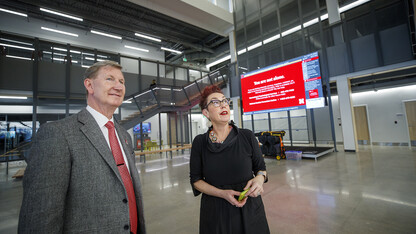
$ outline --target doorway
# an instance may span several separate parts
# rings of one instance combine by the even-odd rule
[[[416,146],[416,101],[405,101],[404,104],[405,104],[405,108],[407,121],[408,126],[409,136],[410,145],[412,146]]]
[[[368,120],[367,113],[367,106],[355,106],[354,109],[354,114],[356,127],[357,135],[357,140],[358,144],[363,145],[367,145],[371,144],[370,139]]]

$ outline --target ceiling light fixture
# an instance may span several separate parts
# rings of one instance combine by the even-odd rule
[[[76,37],[78,37],[78,34],[71,33],[63,31],[58,30],[45,27],[41,27],[42,30],[44,30],[58,33],[71,36]]]
[[[27,97],[19,96],[0,96],[1,99],[27,99]]]
[[[22,42],[8,39],[4,38],[0,38],[0,40],[3,40],[4,41],[16,43],[30,46],[33,46],[33,44],[29,43]]]
[[[66,52],[67,50],[67,49],[56,47],[51,47],[51,49],[55,50],[62,51]]]
[[[227,55],[227,56],[211,63],[206,65],[208,68],[208,69],[213,66],[225,61],[231,59],[231,55]]]
[[[27,17],[27,14],[22,13],[14,11],[9,10],[2,8],[0,8],[0,11],[3,11],[4,12],[13,14],[25,17]]]
[[[46,12],[57,15],[72,19],[79,21],[83,21],[83,19],[78,17],[73,16],[66,14],[50,10],[44,8],[40,8],[40,10]]]
[[[1,46],[10,47],[20,49],[33,51],[36,49],[27,47],[13,45],[9,44],[0,43]]]
[[[328,13],[325,14],[321,16],[320,15],[321,21],[327,20],[325,19],[328,19],[329,15],[328,17]]]
[[[65,59],[59,58],[53,58],[53,60],[60,61],[65,61]]]
[[[156,38],[141,34],[137,33],[135,33],[136,36],[144,38],[158,42],[161,42],[161,39]]]
[[[31,58],[23,57],[18,56],[6,55],[6,57],[18,59],[27,60],[33,60]]]
[[[261,46],[263,44],[260,42],[257,43],[248,47],[247,48],[248,52],[249,51],[256,48]]]
[[[61,51],[67,52],[67,49],[56,47],[51,47],[51,49]],[[79,51],[74,50],[70,50],[71,53],[80,54],[82,53]]]
[[[60,61],[61,61],[65,62],[66,60],[67,59],[57,58],[53,58],[53,60]],[[77,63],[79,62],[75,60],[71,60],[72,63]]]
[[[272,41],[276,40],[280,38],[280,34],[277,34],[269,38],[264,40],[263,43],[264,44],[266,44]]]
[[[340,8],[339,9],[339,13],[342,13],[356,7],[361,5],[370,1],[371,0],[360,0],[356,1],[352,3],[347,5]]]
[[[136,47],[126,45],[123,47],[136,50],[145,52],[149,52],[149,50]]]
[[[238,55],[242,54],[248,51],[247,50],[246,48],[243,49],[237,52]]]
[[[85,60],[95,61],[95,59],[91,57],[85,57]],[[97,61],[106,61],[102,59],[101,59],[97,59]]]
[[[94,56],[94,54],[82,52],[83,55]]]
[[[282,33],[282,37],[283,37],[298,31],[301,30],[301,25],[299,25],[297,26],[292,28]]]
[[[164,47],[161,47],[162,50],[168,51],[178,54],[182,54],[182,52],[180,51],[175,50]]]
[[[305,28],[310,26],[314,24],[319,22],[319,18],[315,18],[315,19],[309,21],[303,24],[304,29]]]
[[[115,35],[105,33],[93,30],[92,30],[89,32],[96,34],[108,37],[117,39],[121,40],[122,38],[122,37]]]
[[[68,55],[60,53],[55,53],[52,55],[56,56],[54,55],[59,56],[63,56],[64,57]],[[46,53],[46,52],[45,51],[45,53]],[[51,52],[51,54],[52,54],[52,53]]]

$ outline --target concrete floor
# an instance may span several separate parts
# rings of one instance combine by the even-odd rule
[[[357,153],[336,152],[319,158],[317,162],[312,159],[304,159],[300,161],[265,159],[270,180],[265,186],[263,197],[271,233],[416,233],[416,148],[385,146],[361,146]],[[147,229],[149,234],[170,233],[198,233],[200,197],[193,196],[189,182],[189,152],[174,154],[173,159],[157,155],[149,157],[146,164],[138,163],[142,181]],[[9,175],[6,175],[5,163],[0,164],[0,233],[16,233],[19,212],[22,196],[22,180],[10,178],[18,169],[26,165],[22,162],[10,164]]]

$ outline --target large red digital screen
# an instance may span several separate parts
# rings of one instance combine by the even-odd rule
[[[244,114],[250,114],[301,109],[323,107],[324,101],[319,65],[319,61],[318,52],[306,55],[291,60],[241,75],[242,102]]]

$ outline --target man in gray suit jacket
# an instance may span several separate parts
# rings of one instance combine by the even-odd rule
[[[103,61],[95,64],[86,70],[84,84],[87,90],[87,107],[76,114],[61,120],[42,125],[33,144],[27,164],[23,182],[24,193],[18,228],[19,233],[136,233],[142,234],[146,233],[144,220],[140,178],[135,163],[135,158],[130,135],[113,118],[113,113],[122,103],[125,92],[124,77],[119,64],[111,61]],[[124,181],[126,177],[121,175],[113,157],[111,138],[115,143],[116,138],[108,137],[109,129],[105,126],[108,121],[114,122],[117,139],[120,144],[124,160],[131,178],[134,190],[125,188]],[[137,216],[133,216],[129,213],[133,210],[129,208],[133,199],[128,199],[128,195],[135,198],[137,212]]]

